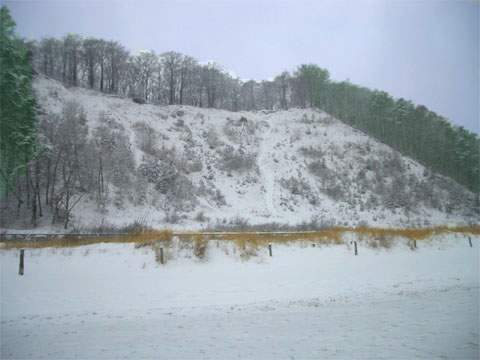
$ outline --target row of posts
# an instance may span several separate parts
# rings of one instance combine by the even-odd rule
[[[159,262],[163,265],[165,263],[164,256],[164,251],[163,247],[159,247],[161,248],[155,248],[156,258],[157,261]],[[20,249],[19,271],[20,276],[24,275],[24,249]],[[358,254],[358,249],[357,242],[353,240],[354,250],[354,255],[357,256]],[[270,242],[268,245],[269,256],[272,257],[273,255],[272,249],[272,245]],[[473,247],[472,241],[470,235],[468,238],[468,242],[470,247]],[[417,248],[416,240],[413,240],[413,248]]]
[[[353,241],[354,249],[354,255],[357,256],[358,254],[358,250],[357,241]],[[272,257],[272,245],[270,242],[268,245],[269,256]],[[473,247],[471,237],[468,237],[468,242],[470,247]],[[415,240],[413,240],[413,248],[416,249],[417,247],[417,241]],[[315,244],[312,245],[315,246]]]

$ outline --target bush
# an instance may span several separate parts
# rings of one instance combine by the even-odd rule
[[[312,162],[307,165],[308,169],[312,174],[325,180],[325,181],[329,181],[330,179],[334,177],[334,173],[327,167],[324,160],[317,160]]]
[[[157,135],[155,131],[152,127],[148,125],[144,122],[136,122],[133,126],[139,148],[147,154],[154,155],[156,152]]]
[[[178,209],[184,210],[188,210],[192,208],[196,202],[196,195],[195,188],[191,181],[187,177],[182,175],[177,175],[173,180],[172,185],[167,191],[167,200]]]
[[[146,160],[139,166],[138,171],[146,178],[148,182],[155,184],[155,189],[160,192],[164,194],[170,189],[172,188],[174,183],[177,176],[177,170],[173,164],[164,162],[154,158]]]
[[[199,259],[205,259],[208,245],[208,240],[207,240],[202,236],[200,235],[195,237],[193,246],[193,250],[194,256],[198,258]]]
[[[410,204],[410,194],[406,190],[406,182],[404,178],[400,176],[394,178],[385,198],[385,206],[390,209],[399,208],[408,208]]]
[[[210,218],[206,217],[203,211],[199,211],[196,215],[194,219],[195,221],[203,223],[207,222],[209,219]]]
[[[106,176],[107,180],[116,186],[123,189],[129,188],[132,180],[131,175],[133,175],[135,168],[135,162],[128,136],[125,132],[124,128],[119,122],[101,112],[99,119],[99,126],[94,129],[91,141],[91,148],[95,150],[97,154],[101,154],[103,171]],[[100,156],[96,156],[91,162],[99,161]]]
[[[209,147],[209,148],[213,150],[214,149],[221,145],[222,143],[219,138],[218,134],[214,128],[210,128],[205,134],[206,140]]]
[[[223,131],[230,141],[237,143],[241,142],[245,136],[254,135],[256,127],[254,122],[245,118],[246,117],[242,117],[238,120],[235,120],[227,118],[227,121],[223,128]]]
[[[168,212],[165,217],[165,222],[171,224],[177,224],[180,222],[181,218],[179,214],[178,214],[176,210],[174,210],[169,212]]]
[[[387,176],[396,176],[397,174],[401,174],[403,175],[405,171],[405,165],[403,160],[397,152],[393,152],[395,153],[390,153],[386,156],[383,164],[384,170],[384,175]]]
[[[293,177],[288,178],[290,179],[281,179],[280,184],[283,188],[287,189],[291,194],[299,196],[306,199],[313,205],[317,204],[318,200],[309,184],[305,180],[301,178],[298,179]]]
[[[300,120],[300,123],[307,124],[313,124],[315,121],[315,116],[313,113],[309,119],[308,116],[305,112]]]
[[[300,153],[306,157],[315,158],[321,158],[325,156],[325,154],[323,150],[319,147],[315,148],[311,146],[307,147],[302,147],[299,149]]]
[[[138,104],[145,104],[146,102],[143,98],[139,97],[134,97],[133,96],[132,101]]]
[[[185,165],[185,171],[188,173],[200,172],[203,168],[203,164],[201,160],[197,159],[193,160],[191,160],[186,162]]]
[[[324,190],[327,195],[331,198],[336,201],[345,199],[345,197],[346,193],[344,189],[341,185],[337,183],[332,183],[334,184],[329,184]]]
[[[197,189],[197,194],[200,196],[209,196],[213,202],[215,202],[216,206],[218,207],[226,205],[226,202],[225,197],[219,189],[215,187],[214,183],[208,180],[206,185],[204,181],[205,180],[200,180],[200,182]]]
[[[222,206],[226,205],[226,202],[225,197],[222,192],[218,189],[216,189],[215,194],[213,198],[213,199],[217,205],[218,206]]]
[[[223,147],[218,149],[217,152],[220,156],[221,168],[226,171],[230,171],[243,172],[251,170],[255,167],[256,163],[256,155],[252,153],[246,153],[242,148],[235,150],[231,145],[227,145]]]

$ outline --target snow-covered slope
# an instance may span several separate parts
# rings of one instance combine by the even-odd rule
[[[198,228],[218,223],[241,222],[243,218],[252,224],[269,223],[296,224],[316,219],[319,223],[340,225],[413,226],[448,225],[474,222],[473,195],[453,181],[430,173],[421,165],[321,111],[310,109],[292,109],[284,111],[237,112],[182,106],[139,105],[130,100],[79,88],[67,88],[55,81],[39,76],[34,84],[39,104],[44,113],[61,113],[63,105],[72,99],[84,106],[91,135],[100,123],[112,126],[128,138],[135,165],[133,185],[121,188],[109,182],[110,194],[102,209],[92,197],[87,197],[74,209],[74,224],[94,227],[102,223],[121,225],[138,220],[155,227],[169,226],[180,228]]]

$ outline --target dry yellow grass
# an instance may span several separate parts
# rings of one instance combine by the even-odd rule
[[[235,241],[239,248],[244,249],[246,243],[250,244],[263,245],[267,243],[285,243],[297,241],[309,241],[327,244],[339,244],[343,242],[343,235],[347,233],[352,233],[358,236],[359,240],[369,240],[373,239],[387,244],[391,239],[398,238],[402,238],[410,240],[425,240],[437,235],[452,234],[480,235],[480,226],[474,226],[452,227],[440,226],[429,228],[385,228],[361,227],[357,228],[343,227],[337,227],[314,231],[275,233],[264,232],[212,233],[208,233],[203,235],[205,239],[212,240],[220,240]],[[186,233],[178,236],[184,240],[190,240],[198,238],[199,233]]]
[[[193,239],[193,252],[194,256],[200,259],[204,259],[206,255],[207,245],[208,247],[208,241],[205,237],[200,234],[197,234]]]
[[[3,242],[2,249],[35,248],[46,248],[53,247],[57,248],[70,247],[76,247],[100,243],[134,243],[138,246],[147,246],[159,241],[170,241],[173,237],[173,232],[170,230],[151,230],[147,231],[125,235],[99,236],[89,236],[87,237],[79,235],[70,236],[66,235],[62,237],[55,237],[39,240],[13,240]]]
[[[344,241],[343,235],[350,233],[355,234],[359,240],[373,247],[390,247],[394,238],[402,238],[412,241],[426,240],[438,235],[451,234],[480,235],[480,225],[472,226],[450,227],[443,226],[427,228],[381,228],[361,227],[357,228],[337,227],[315,231],[278,233],[274,232],[197,233],[186,233],[176,234],[168,230],[158,230],[135,233],[127,235],[90,237],[70,236],[35,241],[29,240],[13,240],[2,243],[2,249],[29,248],[62,247],[74,247],[100,243],[134,243],[138,246],[147,246],[159,241],[169,241],[176,235],[183,242],[192,242],[199,256],[202,257],[208,240],[233,241],[241,251],[253,251],[260,246],[264,246],[269,243],[288,243],[298,241],[308,241],[321,244],[340,244]]]

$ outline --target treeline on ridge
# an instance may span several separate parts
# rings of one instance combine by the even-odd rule
[[[234,77],[215,63],[202,64],[190,56],[171,51],[158,55],[151,51],[143,51],[134,55],[117,42],[69,34],[62,39],[48,38],[30,44],[36,70],[69,86],[81,86],[132,98],[139,103],[148,102],[156,104],[178,104],[227,109],[232,111],[270,109],[287,109],[293,107],[318,107],[328,112],[350,125],[363,131],[424,164],[432,170],[452,178],[475,192],[480,192],[480,139],[477,135],[461,127],[454,126],[446,119],[422,105],[416,105],[402,98],[396,99],[385,92],[358,86],[347,81],[337,82],[330,79],[328,71],[312,64],[301,65],[293,73],[283,72],[271,81],[243,81]]]

